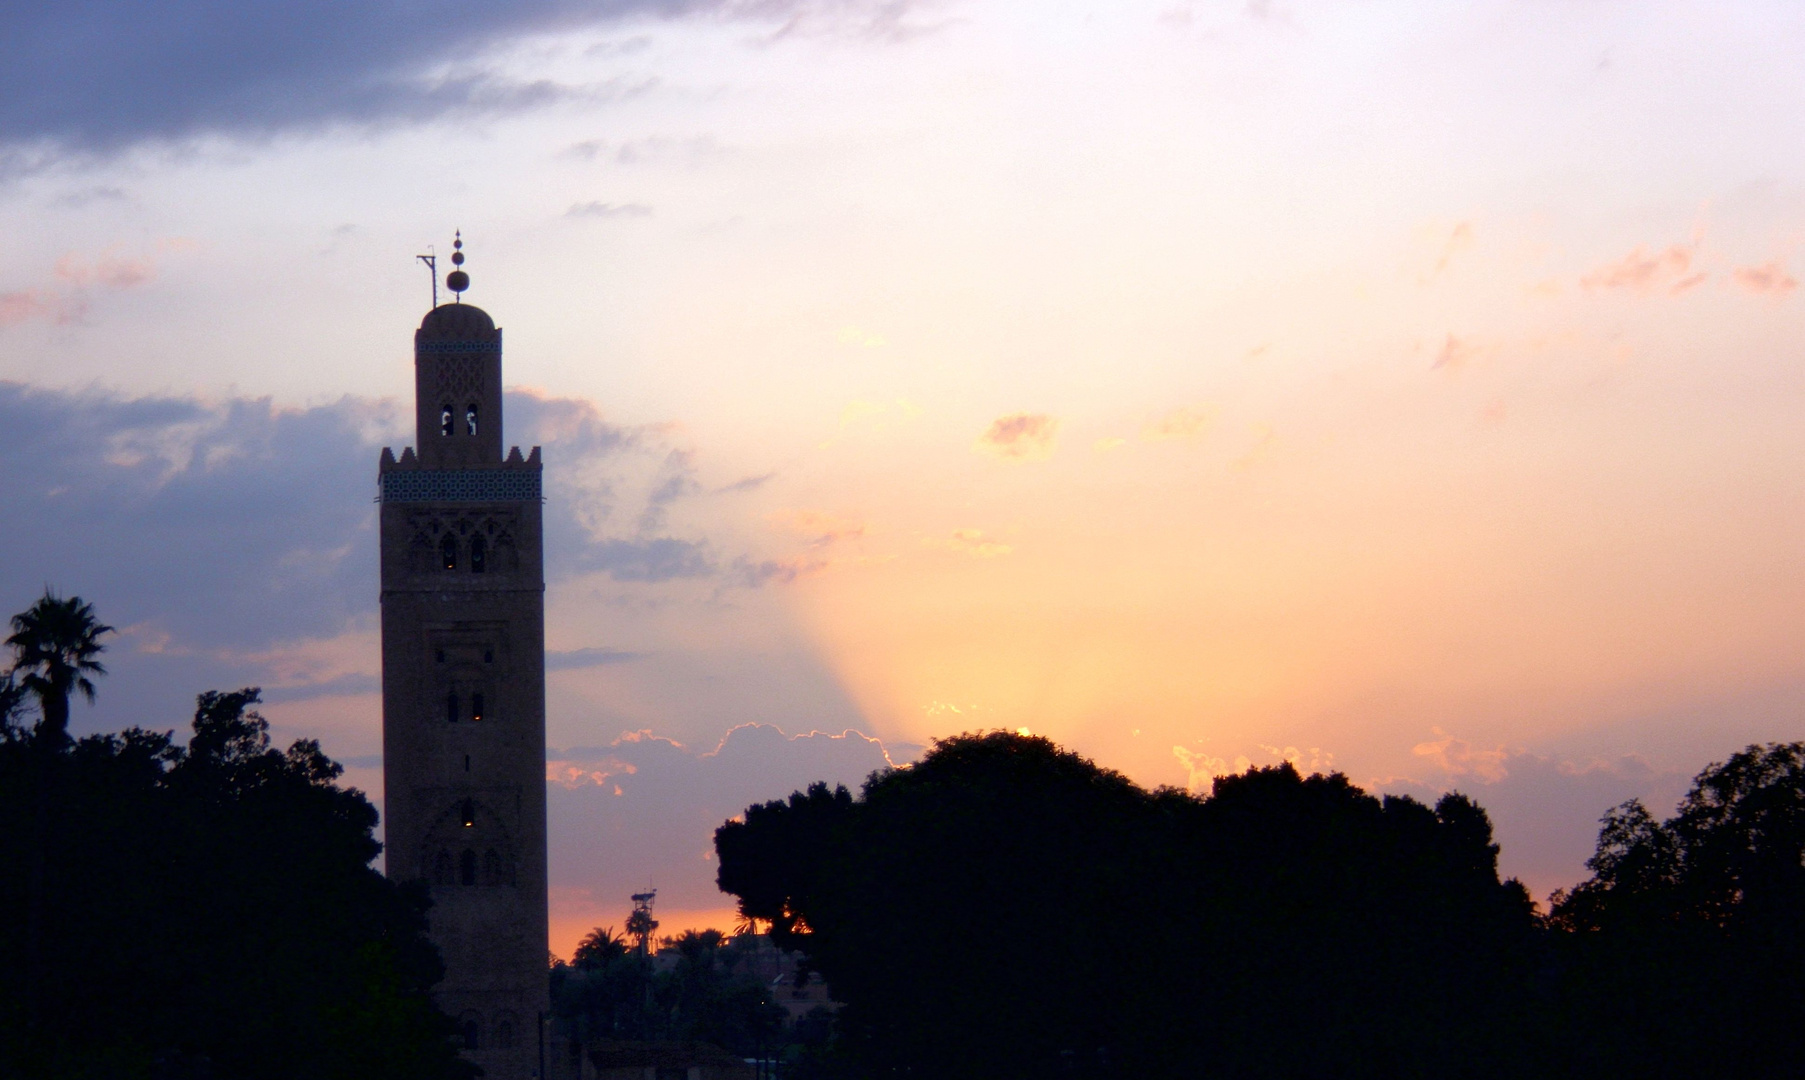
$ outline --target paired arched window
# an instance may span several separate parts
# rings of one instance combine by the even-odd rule
[[[460,857],[459,876],[460,884],[467,886],[473,886],[477,884],[477,856],[473,850],[467,849],[462,852]]]
[[[485,539],[480,533],[472,538],[470,553],[470,565],[472,573],[482,573],[486,572],[487,554],[487,544]]]
[[[476,403],[472,403],[467,406],[465,415],[467,432],[468,435],[475,436],[478,432],[478,407]]]
[[[457,566],[457,545],[454,535],[448,531],[444,535],[440,543],[440,552],[442,568],[446,570],[455,570]]]
[[[452,406],[448,403],[442,407],[441,418],[441,436],[451,436],[454,432],[454,412]]]

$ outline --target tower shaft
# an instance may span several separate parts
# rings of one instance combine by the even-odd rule
[[[479,308],[448,303],[432,309],[415,335],[416,444],[397,459],[385,448],[379,465],[381,553],[384,764],[387,872],[395,881],[424,880],[431,891],[430,932],[447,969],[436,995],[441,1008],[458,1020],[467,1055],[493,1080],[525,1080],[538,1074],[540,1018],[547,1007],[547,911],[542,510],[540,452],[502,454],[501,332]]]

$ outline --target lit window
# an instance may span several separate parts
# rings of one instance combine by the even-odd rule
[[[442,409],[441,420],[441,436],[451,436],[454,432],[454,412],[450,404],[445,404]]]
[[[466,421],[467,433],[472,436],[478,434],[478,406],[474,403],[470,403],[466,410]]]
[[[454,535],[448,531],[442,539],[440,546],[441,562],[444,570],[455,570],[457,565],[457,547]]]
[[[461,823],[464,828],[472,828],[474,824],[474,804],[472,799],[466,799],[462,801],[461,812]],[[465,858],[473,868],[475,857],[473,853],[465,852]]]
[[[471,720],[475,721],[480,721],[484,719],[484,695],[480,692],[473,692],[471,696],[472,710]]]

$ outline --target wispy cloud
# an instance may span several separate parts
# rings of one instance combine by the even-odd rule
[[[1044,414],[1017,413],[999,418],[979,437],[976,445],[1005,459],[1018,461],[1045,459],[1053,453],[1059,421],[1054,417]]]
[[[565,213],[565,217],[582,218],[641,218],[653,216],[653,207],[639,203],[608,203],[596,201],[574,204]]]
[[[1777,259],[1758,266],[1737,268],[1731,276],[1734,283],[1748,292],[1775,297],[1783,297],[1798,287],[1798,281],[1788,271],[1784,260]]]
[[[50,280],[40,285],[0,293],[0,328],[35,320],[64,324],[79,322],[88,314],[94,291],[121,291],[144,285],[154,279],[158,267],[152,255],[127,255],[115,246],[93,257],[73,251],[60,257],[52,267]]]
[[[1143,441],[1193,440],[1206,432],[1214,417],[1214,409],[1203,406],[1177,408],[1150,421],[1142,428],[1141,437]]]
[[[1490,748],[1475,747],[1465,740],[1447,736],[1438,726],[1432,732],[1441,738],[1417,744],[1412,751],[1414,755],[1432,762],[1443,772],[1454,777],[1475,777],[1484,783],[1495,783],[1509,774],[1505,763],[1510,754],[1501,746]]]
[[[825,548],[844,541],[859,539],[865,536],[868,527],[863,522],[824,512],[804,509],[778,510],[767,516],[767,520],[804,539],[808,546],[814,548]]]
[[[978,558],[997,558],[1011,554],[1014,548],[1010,545],[997,540],[978,529],[957,529],[946,538],[931,538],[926,542],[931,546],[940,547]]]
[[[1430,370],[1457,369],[1479,356],[1481,352],[1480,347],[1469,339],[1462,339],[1449,332],[1435,357]]]
[[[776,477],[777,472],[766,472],[766,473],[748,476],[714,489],[714,494],[727,494],[747,492],[759,489]]]
[[[1623,258],[1604,265],[1581,279],[1581,286],[1589,290],[1622,290],[1644,293],[1663,291],[1675,295],[1688,291],[1707,280],[1708,274],[1692,270],[1699,243],[1696,239],[1655,251],[1639,246]]]

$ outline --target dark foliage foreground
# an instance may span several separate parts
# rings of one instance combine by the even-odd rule
[[[1490,822],[1482,808],[1457,793],[1429,807],[1408,798],[1372,798],[1338,775],[1301,777],[1288,765],[1218,779],[1207,799],[1172,790],[1147,791],[1042,739],[997,733],[942,741],[915,767],[873,775],[859,796],[823,785],[750,810],[718,831],[719,885],[827,978],[842,1008],[833,1053],[816,1064],[823,1075],[943,1078],[1079,1076],[1356,1077],[1736,1076],[1771,1067],[1796,1072],[1805,1031],[1801,859],[1805,838],[1805,746],[1754,748],[1704,774],[1676,820],[1659,825],[1636,803],[1612,812],[1589,880],[1540,920],[1519,883],[1499,880]]]
[[[437,953],[425,937],[425,891],[392,885],[372,868],[376,811],[361,793],[334,785],[341,769],[308,740],[281,752],[270,747],[266,723],[252,710],[258,691],[202,694],[187,747],[175,746],[169,735],[138,730],[71,741],[61,729],[66,710],[29,730],[8,723],[0,735],[0,1041],[0,1077],[435,1078],[468,1076],[452,1047],[450,1022],[431,1007],[427,990],[442,974]]]
[[[777,1043],[785,1010],[771,1002],[770,988],[753,968],[750,942],[730,939],[717,930],[692,931],[661,941],[660,958],[675,956],[661,971],[651,958],[608,929],[598,928],[580,943],[570,963],[556,962],[551,969],[551,1010],[554,1032],[562,1039],[588,1048],[609,1043],[711,1045],[739,1059],[765,1056]]]

